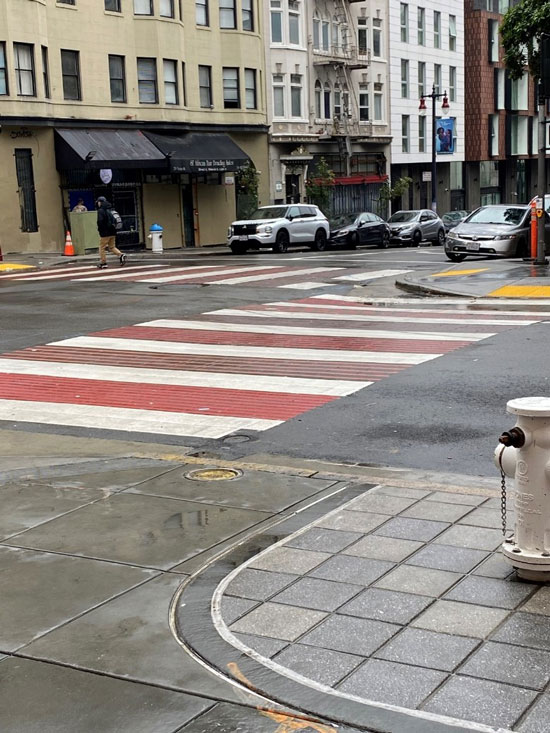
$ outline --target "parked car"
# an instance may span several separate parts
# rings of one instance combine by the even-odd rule
[[[354,248],[361,244],[372,244],[382,248],[388,248],[390,241],[390,229],[387,223],[376,214],[368,212],[341,215],[330,222],[331,226],[330,242],[334,245],[340,245],[349,248]]]
[[[453,211],[443,214],[441,218],[444,224],[446,232],[458,225],[461,222],[468,216],[470,212],[463,210],[456,210],[458,211]]]
[[[419,210],[405,210],[396,212],[389,218],[388,222],[391,232],[391,241],[403,246],[410,244],[418,246],[422,240],[428,240],[434,243],[443,245],[445,241],[445,227],[443,222],[433,211],[425,209]]]
[[[530,205],[500,204],[480,207],[448,233],[445,248],[445,253],[448,259],[455,262],[459,262],[471,255],[480,255],[498,257],[522,257],[527,255],[529,251],[530,235]],[[550,237],[550,218],[546,212],[545,216],[546,239],[547,247]]]
[[[326,250],[330,234],[329,222],[318,207],[313,205],[292,204],[290,205],[267,206],[258,208],[249,219],[236,221],[231,224],[228,230],[228,244],[234,254],[243,254],[249,249],[269,248],[278,253],[286,252],[289,246],[307,244],[312,249],[320,251]]]

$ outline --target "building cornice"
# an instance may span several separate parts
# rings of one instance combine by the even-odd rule
[[[143,129],[163,131],[184,132],[199,131],[204,132],[267,133],[269,129],[268,125],[264,124],[199,123],[183,122],[151,121],[144,120],[136,121],[115,120],[79,119],[70,119],[59,117],[13,116],[0,115],[0,124],[6,126],[18,126],[52,128],[58,127],[69,128],[120,129]]]

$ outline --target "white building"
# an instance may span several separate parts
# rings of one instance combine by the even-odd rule
[[[419,101],[422,95],[431,94],[434,87],[436,95],[447,92],[449,107],[446,116],[442,107],[443,97],[436,98],[436,120],[447,119],[441,126],[436,122],[437,207],[439,212],[464,208],[463,163],[465,158],[464,79],[464,24],[463,1],[449,0],[444,4],[436,0],[422,0],[418,3],[389,0],[389,21],[391,130],[392,134],[391,155],[391,177],[393,183],[403,175],[413,178],[413,183],[401,201],[395,201],[393,208],[431,208],[431,185],[430,178],[432,155],[432,98],[425,98],[426,112],[419,111]],[[453,136],[446,133],[453,121]],[[440,126],[444,130],[437,136]]]
[[[268,120],[270,124],[270,162],[271,196],[274,203],[306,201],[306,179],[313,177],[320,158],[324,157],[336,176],[330,213],[377,209],[378,190],[389,174],[389,121],[387,43],[387,0],[266,0],[266,27],[270,32],[267,53],[266,76]]]

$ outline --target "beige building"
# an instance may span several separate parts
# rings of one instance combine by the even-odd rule
[[[264,84],[263,0],[5,0],[0,6],[0,196],[3,212],[0,243],[3,252],[63,251],[64,234],[75,214],[69,214],[80,198],[90,210],[99,194],[111,200],[123,219],[123,230],[118,234],[119,246],[150,246],[147,236],[151,225],[158,222],[164,229],[164,248],[225,243],[227,226],[251,199],[239,184],[239,169],[251,164],[261,173],[258,194],[260,202],[269,202],[267,117]],[[78,226],[79,247],[88,248],[94,228]]]

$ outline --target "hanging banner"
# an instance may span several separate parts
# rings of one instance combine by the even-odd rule
[[[436,152],[439,154],[450,154],[454,153],[455,136],[454,131],[455,118],[436,118],[436,134],[435,138],[436,144]]]

